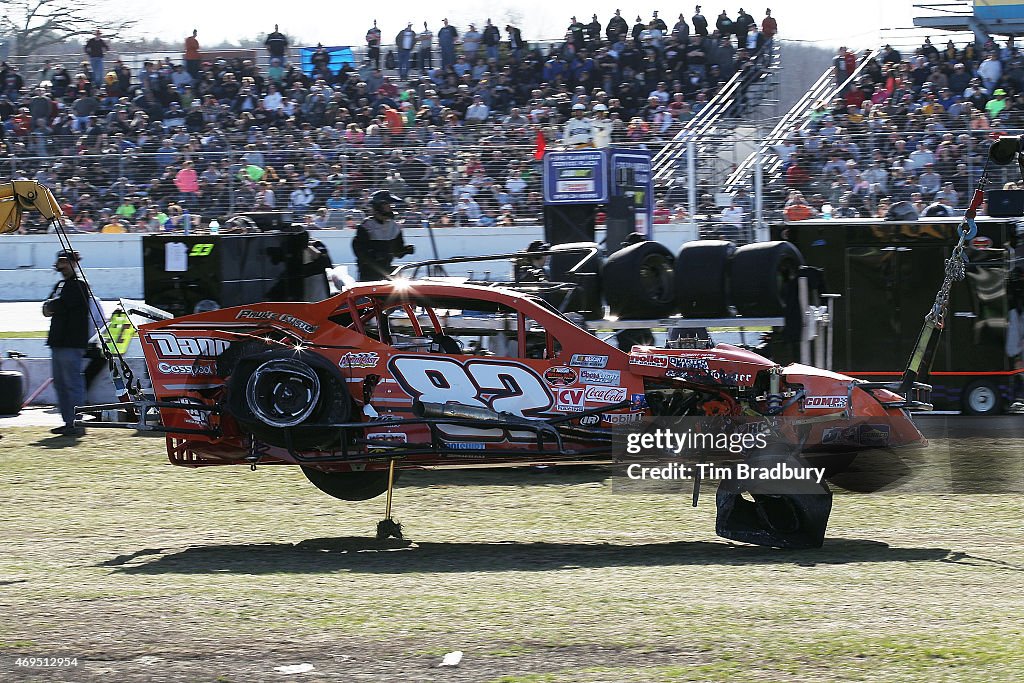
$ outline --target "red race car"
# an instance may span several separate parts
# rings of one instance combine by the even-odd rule
[[[704,417],[766,421],[791,420],[789,429],[805,454],[841,446],[844,454],[880,443],[890,448],[924,443],[907,413],[908,402],[885,388],[805,365],[782,367],[752,352],[722,344],[709,348],[634,347],[627,353],[602,341],[539,298],[509,289],[435,281],[398,280],[358,285],[318,303],[258,303],[148,323],[138,328],[154,396],[136,401],[141,427],[166,431],[168,459],[179,466],[296,464],[319,489],[342,500],[363,500],[388,492],[400,470],[435,466],[490,466],[611,463],[614,432],[641,428],[647,418]],[[744,485],[722,486],[718,495],[720,535],[773,546],[820,546],[831,503],[827,485],[810,494],[754,494],[752,502],[742,496]],[[379,534],[397,534],[398,528],[385,526]],[[159,411],[160,425],[150,423]]]

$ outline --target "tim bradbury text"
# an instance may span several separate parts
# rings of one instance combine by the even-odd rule
[[[727,479],[773,481],[813,481],[819,484],[824,480],[825,468],[792,466],[787,463],[778,463],[768,466],[758,466],[742,463],[726,466],[704,463],[686,464],[672,463],[654,467],[631,464],[626,468],[626,474],[632,480],[690,480],[695,478],[723,480]]]

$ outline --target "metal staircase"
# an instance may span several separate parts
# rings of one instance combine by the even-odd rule
[[[760,159],[765,184],[781,176],[783,161],[775,152],[775,146],[783,142],[787,134],[796,127],[803,128],[808,124],[811,112],[819,102],[829,103],[843,92],[847,86],[856,82],[875,53],[871,50],[864,50],[859,57],[857,67],[841,85],[836,83],[834,65],[828,68],[789,111],[785,114],[759,144],[759,148],[746,157],[724,182],[725,191],[730,192],[740,187],[754,187],[753,177]]]
[[[720,187],[731,170],[733,165],[725,151],[733,139],[736,126],[751,118],[753,112],[759,107],[779,105],[779,73],[781,66],[781,53],[779,41],[772,41],[759,52],[746,68],[737,71],[708,103],[686,124],[682,130],[655,155],[653,162],[655,185],[668,190],[669,195],[683,198],[691,185],[701,188]],[[687,152],[693,142],[695,177],[692,184],[689,177]]]

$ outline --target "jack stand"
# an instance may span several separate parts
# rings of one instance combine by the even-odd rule
[[[392,519],[392,503],[395,461],[392,458],[389,462],[385,518],[378,522],[376,530],[376,536],[377,540],[385,540],[388,538],[393,537],[399,540],[403,539],[401,524]]]

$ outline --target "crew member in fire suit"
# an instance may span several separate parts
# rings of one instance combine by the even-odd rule
[[[392,205],[403,201],[386,190],[378,190],[371,195],[370,201],[371,215],[358,226],[352,245],[353,251],[356,256],[360,281],[371,281],[387,279],[392,271],[392,260],[415,252],[414,246],[405,244],[401,229],[395,220]]]
[[[585,118],[586,108],[582,103],[572,105],[572,117],[564,125],[562,139],[563,144],[568,148],[593,147],[593,129],[590,120]]]

